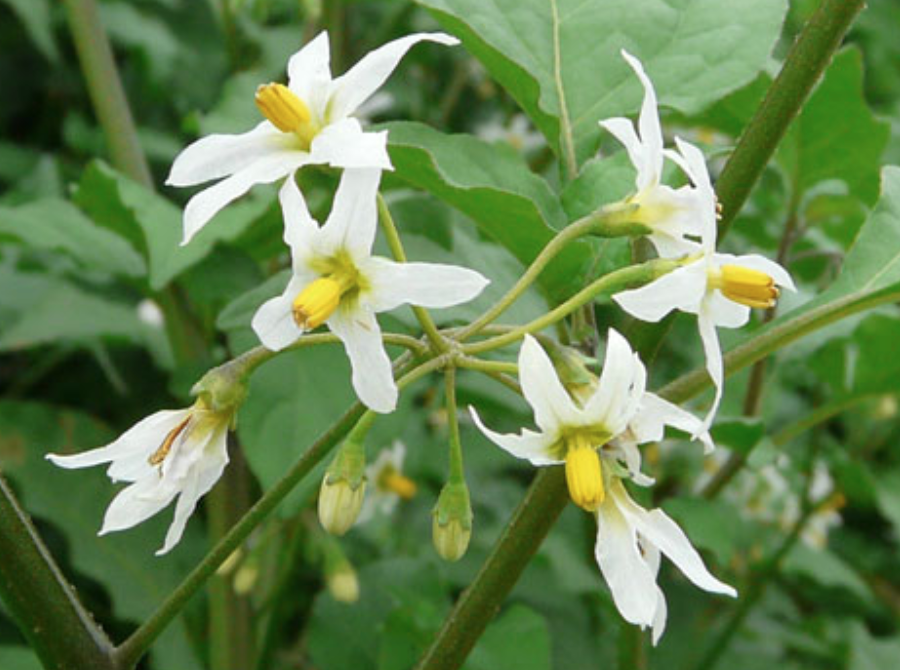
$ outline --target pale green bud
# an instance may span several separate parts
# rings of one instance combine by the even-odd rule
[[[444,486],[433,512],[433,543],[437,552],[445,561],[457,561],[464,555],[468,547],[471,536],[473,515],[470,504],[468,490],[464,482],[450,482]]]
[[[363,445],[348,441],[343,444],[339,452],[326,471],[320,490],[318,504],[318,514],[321,525],[331,535],[343,535],[350,529],[358,517],[365,494],[365,457]]]
[[[326,584],[329,591],[334,599],[339,602],[348,603],[354,603],[358,601],[360,591],[359,582],[356,571],[348,561],[343,561],[326,573]]]

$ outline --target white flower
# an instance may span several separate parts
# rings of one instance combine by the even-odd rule
[[[396,407],[397,389],[392,376],[391,363],[385,351],[375,314],[405,304],[436,308],[453,306],[470,300],[481,292],[488,280],[475,271],[455,266],[425,263],[400,263],[370,255],[377,225],[376,197],[381,171],[372,169],[347,170],[343,173],[329,218],[321,228],[311,217],[302,195],[292,179],[287,180],[280,193],[285,222],[285,240],[292,250],[293,275],[283,294],[264,303],[253,317],[252,327],[264,345],[271,350],[282,350],[304,333],[324,323],[343,341],[353,369],[352,382],[359,399],[374,411],[387,413]]]
[[[290,58],[288,65],[288,85],[268,84],[257,89],[256,102],[266,119],[249,132],[238,135],[215,134],[196,141],[178,155],[166,183],[175,186],[190,186],[213,180],[222,180],[190,198],[184,213],[184,245],[220,210],[248,191],[254,184],[275,182],[307,164],[324,164],[344,168],[392,168],[386,147],[386,132],[364,133],[360,124],[352,115],[385,81],[408,50],[423,39],[451,46],[459,41],[444,33],[418,33],[395,40],[369,53],[345,74],[335,79],[331,76],[328,34],[324,31]]]
[[[628,119],[619,117],[599,121],[600,125],[618,139],[626,149],[630,159],[637,172],[635,194],[626,199],[625,204],[637,205],[637,210],[629,217],[632,221],[646,225],[653,231],[648,237],[661,257],[675,257],[685,253],[685,235],[701,236],[701,224],[695,212],[698,206],[695,191],[688,185],[675,190],[661,183],[665,155],[671,157],[663,147],[663,138],[658,113],[656,95],[652,84],[638,59],[623,50],[621,54],[634,71],[642,83],[645,93],[637,128]]]
[[[701,421],[645,390],[646,373],[643,365],[622,336],[610,328],[604,366],[595,391],[583,404],[577,404],[564,389],[546,353],[531,336],[524,340],[519,358],[520,379],[524,395],[533,409],[540,433],[525,430],[521,435],[501,435],[486,428],[473,408],[469,411],[484,434],[503,449],[538,466],[565,463],[570,495],[575,503],[597,515],[598,531],[596,558],[613,595],[616,606],[628,622],[653,627],[655,644],[665,625],[666,613],[665,599],[655,582],[661,550],[697,585],[709,591],[734,595],[734,590],[712,577],[680,528],[660,510],[647,511],[632,502],[620,480],[631,473],[641,485],[653,482],[639,473],[640,459],[636,444],[662,438],[664,424],[698,432]],[[713,447],[708,434],[702,434],[708,450]],[[620,458],[626,462],[627,472],[617,463]]]
[[[409,500],[415,496],[417,489],[416,483],[402,474],[403,462],[405,457],[406,449],[402,442],[395,440],[391,448],[383,449],[376,460],[366,467],[366,478],[368,486],[357,523],[364,523],[379,515],[386,516],[391,514],[400,499]]]
[[[199,402],[190,408],[181,410],[166,410],[155,413],[139,422],[109,445],[76,455],[48,454],[47,458],[62,468],[81,468],[111,462],[107,472],[111,480],[131,483],[114,498],[106,512],[100,535],[133,527],[159,512],[178,497],[173,521],[168,530],[163,547],[156,554],[161,555],[171,550],[180,540],[187,522],[198,502],[216,483],[228,462],[227,435],[233,416],[232,412],[213,412]]]
[[[680,527],[660,509],[646,510],[635,503],[628,494],[620,478],[610,476],[606,498],[597,511],[598,529],[595,556],[602,573],[610,588],[617,608],[626,621],[644,627],[652,627],[652,644],[657,643],[666,626],[667,610],[664,594],[656,582],[661,552],[667,556],[692,583],[706,591],[737,597],[735,589],[717,579],[708,571],[702,559]]]
[[[738,328],[749,321],[751,307],[769,308],[774,306],[779,295],[778,285],[795,291],[791,276],[780,265],[762,256],[754,254],[737,256],[715,252],[716,232],[716,200],[702,152],[691,144],[676,137],[679,152],[678,159],[693,181],[703,206],[701,210],[703,230],[701,244],[693,244],[683,266],[642,287],[617,293],[612,298],[626,311],[640,320],[657,322],[674,309],[697,315],[699,330],[705,352],[707,369],[716,389],[713,404],[703,424],[704,429],[709,427],[721,401],[724,379],[723,362],[716,327]]]

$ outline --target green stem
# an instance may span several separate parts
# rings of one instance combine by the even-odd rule
[[[462,351],[467,354],[477,354],[504,346],[520,339],[527,334],[539,331],[559,321],[566,316],[605,292],[612,292],[631,286],[644,284],[678,267],[678,260],[657,259],[639,265],[629,266],[615,271],[601,277],[549,312],[529,323],[513,329],[501,335],[482,341],[462,346]]]
[[[485,373],[506,373],[514,375],[518,375],[518,364],[512,362],[494,361],[484,360],[466,356],[462,356],[456,359],[455,363],[458,367],[468,369],[479,371]]]
[[[70,28],[92,102],[101,126],[104,130],[112,164],[136,181],[152,189],[153,182],[144,153],[140,145],[134,123],[117,70],[110,45],[100,18],[95,0],[65,0]]]
[[[449,430],[449,483],[465,484],[465,479],[462,448],[459,429],[458,412],[456,397],[456,368],[452,365],[447,367],[444,374],[445,382],[446,406]]]
[[[524,498],[473,582],[458,599],[433,643],[416,666],[417,670],[450,670],[459,668],[517,581],[519,577],[566,505],[567,499],[565,477],[561,467],[549,467],[539,470]]]
[[[406,263],[407,259],[393,218],[382,194],[379,191],[377,199],[379,218],[390,248],[395,260],[400,263]],[[418,321],[435,351],[441,353],[446,351],[448,345],[434,323],[429,313],[423,308],[419,306],[411,306]]]
[[[115,664],[112,644],[81,603],[38,535],[26,513],[22,510],[5,480],[0,474],[0,577],[0,595],[25,636],[46,668],[89,668],[99,670],[115,670],[132,666]]]
[[[716,185],[716,189],[723,208],[722,217],[719,227],[720,239],[726,235],[736,215],[740,210],[793,119],[797,115],[837,49],[856,16],[865,5],[865,0],[823,0],[802,30],[787,56],[783,67],[739,140]]]
[[[253,531],[342,439],[358,422],[365,412],[365,407],[356,402],[337,422],[315,441],[288,473],[258,500],[248,512],[229,531],[200,563],[167,598],[156,612],[116,650],[116,659],[126,668],[135,664],[174,617],[180,612],[190,599]],[[411,370],[396,382],[402,388],[427,374],[444,366],[448,360],[442,356],[430,360]]]

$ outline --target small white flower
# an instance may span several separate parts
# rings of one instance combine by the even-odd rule
[[[488,282],[480,273],[462,267],[427,263],[399,263],[371,255],[377,224],[376,198],[381,171],[376,169],[348,169],[343,173],[329,218],[321,228],[311,217],[304,199],[292,178],[287,180],[279,193],[285,220],[285,240],[292,250],[293,275],[283,294],[264,303],[253,317],[252,327],[265,347],[276,351],[287,347],[305,332],[324,323],[343,342],[351,363],[353,387],[361,401],[376,412],[392,412],[397,402],[397,389],[392,376],[391,363],[385,351],[375,314],[405,304],[436,308],[450,307],[470,300],[479,294]]]
[[[610,328],[603,370],[593,394],[580,404],[575,402],[563,387],[546,353],[532,337],[526,336],[519,357],[520,380],[525,397],[533,409],[540,433],[525,430],[521,435],[501,435],[486,428],[473,408],[472,417],[485,435],[503,449],[538,466],[565,463],[569,492],[575,503],[596,515],[598,524],[596,558],[619,611],[628,622],[653,627],[654,644],[665,629],[666,601],[656,583],[660,550],[668,556],[690,580],[707,591],[736,595],[733,589],[713,578],[681,529],[661,510],[646,511],[631,500],[621,481],[624,476],[633,476],[638,484],[653,483],[640,471],[639,443],[662,438],[664,424],[701,433],[708,450],[713,446],[708,434],[699,430],[700,420],[645,390],[646,373],[643,365],[622,336]],[[619,458],[626,462],[627,471],[618,464]]]
[[[673,157],[663,148],[663,137],[659,119],[655,91],[639,60],[622,49],[621,54],[634,71],[642,83],[645,94],[636,130],[630,119],[619,117],[607,119],[599,122],[601,126],[611,133],[624,146],[637,173],[635,185],[636,193],[626,199],[625,203],[638,206],[631,218],[634,222],[645,224],[653,231],[648,237],[661,257],[676,257],[685,253],[685,235],[700,237],[702,224],[696,214],[697,204],[695,191],[689,186],[674,189],[661,183],[665,156]]]
[[[175,186],[190,186],[213,180],[222,180],[190,198],[184,213],[184,245],[220,210],[256,184],[275,182],[307,164],[324,164],[344,168],[392,168],[386,147],[386,132],[364,133],[360,124],[352,115],[388,78],[407,51],[418,42],[425,40],[453,46],[459,41],[444,33],[418,33],[395,40],[369,53],[345,74],[335,79],[331,75],[328,33],[324,31],[290,58],[288,65],[288,85],[268,84],[257,89],[256,102],[266,119],[249,132],[238,135],[215,134],[196,141],[178,155],[166,183]]]
[[[688,142],[675,138],[680,154],[676,154],[693,181],[703,207],[698,211],[702,216],[702,244],[690,244],[690,253],[683,266],[642,287],[617,293],[612,297],[626,312],[644,321],[657,322],[673,310],[696,314],[705,353],[707,369],[716,389],[714,402],[703,424],[704,429],[709,427],[720,403],[724,380],[722,357],[716,327],[736,328],[747,324],[752,307],[769,308],[774,306],[779,295],[778,286],[795,290],[791,276],[780,265],[762,256],[754,254],[737,256],[715,252],[716,234],[716,200],[702,152]]]
[[[409,500],[415,496],[417,489],[415,482],[403,475],[403,465],[406,449],[402,442],[395,440],[391,448],[382,450],[376,460],[367,466],[365,474],[368,486],[357,523],[365,523],[378,515],[387,516],[391,514],[400,500]]]
[[[216,483],[228,462],[227,435],[233,416],[232,412],[213,412],[199,402],[189,409],[160,411],[142,420],[109,445],[76,455],[47,454],[47,458],[60,467],[71,469],[111,463],[107,473],[111,480],[131,483],[114,498],[106,512],[100,535],[133,527],[159,512],[178,497],[173,521],[168,530],[163,547],[156,554],[167,554],[180,540],[187,522],[198,502]]]

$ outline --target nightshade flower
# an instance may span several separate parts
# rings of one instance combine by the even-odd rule
[[[706,358],[706,367],[716,388],[713,404],[703,424],[704,429],[709,427],[721,401],[724,379],[723,362],[716,327],[738,328],[748,323],[751,308],[772,308],[780,295],[778,286],[795,290],[791,277],[780,265],[762,256],[754,254],[737,256],[715,252],[717,217],[717,203],[702,152],[690,143],[676,138],[680,161],[693,182],[703,207],[698,210],[703,228],[701,244],[692,244],[683,266],[642,287],[617,293],[612,297],[626,312],[644,321],[657,322],[673,310],[696,314]]]
[[[362,402],[377,412],[388,413],[395,408],[398,394],[375,314],[405,304],[442,308],[464,303],[478,295],[489,281],[473,270],[455,266],[426,263],[399,263],[371,255],[377,224],[376,198],[381,171],[376,169],[348,169],[343,173],[329,218],[321,228],[311,217],[304,199],[292,178],[287,180],[280,193],[285,222],[285,240],[292,250],[293,274],[283,294],[264,303],[253,317],[252,327],[264,345],[271,350],[282,350],[306,332],[324,324],[343,342],[351,363],[353,387]]]
[[[664,424],[698,432],[701,421],[645,390],[646,373],[643,365],[622,336],[610,328],[602,374],[592,394],[579,403],[571,397],[561,383],[548,356],[534,339],[527,335],[518,358],[522,391],[533,410],[540,433],[524,430],[521,435],[501,435],[485,427],[474,409],[470,409],[475,423],[490,440],[513,455],[540,466],[564,463],[569,492],[574,502],[597,517],[598,533],[595,554],[599,567],[609,585],[617,608],[627,621],[643,626],[653,626],[654,644],[665,626],[666,602],[656,582],[660,550],[667,555],[692,582],[707,591],[735,595],[735,591],[711,575],[681,529],[661,510],[646,511],[630,499],[621,480],[639,474],[640,460],[636,444],[661,438]],[[642,475],[634,477],[638,484],[653,483]],[[703,441],[712,449],[710,437],[703,431]],[[618,463],[624,459],[627,470]]]
[[[292,174],[303,165],[325,164],[341,168],[392,168],[386,149],[387,132],[364,133],[360,122],[351,116],[388,78],[407,51],[418,42],[425,40],[453,46],[459,41],[444,33],[418,33],[395,40],[369,53],[345,74],[335,79],[331,76],[328,33],[322,32],[289,59],[288,66],[288,85],[273,83],[262,85],[256,91],[256,103],[266,120],[247,133],[236,135],[214,134],[194,142],[176,157],[166,184],[177,186],[190,186],[213,180],[222,180],[193,196],[185,208],[183,245],[187,243],[218,211],[259,183],[270,183]]]
[[[387,516],[392,512],[400,500],[411,500],[417,492],[416,483],[403,474],[403,463],[406,451],[404,444],[397,439],[390,448],[382,450],[376,460],[367,466],[365,475],[368,485],[357,523],[364,523],[378,515]]]
[[[663,147],[663,137],[659,119],[655,91],[639,60],[622,49],[621,54],[637,75],[643,86],[645,94],[636,129],[630,119],[619,117],[599,121],[600,125],[612,134],[625,148],[633,165],[637,171],[634,194],[625,199],[623,204],[636,206],[636,210],[629,216],[629,220],[645,225],[653,231],[648,236],[661,257],[675,257],[683,254],[686,242],[685,235],[701,236],[700,222],[695,212],[697,206],[695,190],[688,186],[675,189],[661,183],[665,156],[670,155]]]
[[[155,413],[139,422],[107,446],[74,455],[47,454],[47,458],[60,467],[71,469],[110,463],[107,473],[111,480],[131,482],[112,501],[106,512],[100,535],[133,527],[159,512],[177,498],[174,519],[168,530],[163,547],[156,554],[167,554],[180,540],[187,522],[198,502],[216,483],[228,462],[227,434],[234,417],[233,411],[217,412],[207,408],[202,400],[184,410],[166,410]]]

